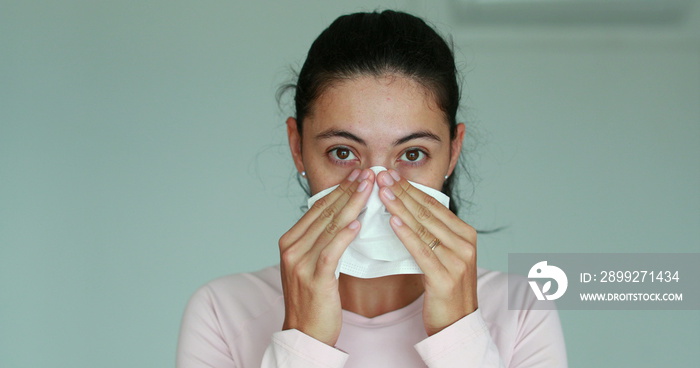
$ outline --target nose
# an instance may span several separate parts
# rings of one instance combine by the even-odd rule
[[[366,165],[367,166],[363,165],[363,169],[368,168],[382,167],[384,170],[393,169],[392,163],[392,159],[388,157],[384,157],[384,155],[378,155],[373,157],[366,161]],[[375,170],[375,175],[377,172]]]
[[[382,165],[375,165],[377,166],[372,166],[368,168],[373,171],[376,177],[377,174],[383,171],[389,170],[388,169],[388,168]]]

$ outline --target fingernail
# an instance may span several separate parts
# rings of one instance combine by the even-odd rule
[[[394,181],[393,181],[391,176],[389,175],[383,175],[382,178],[383,178],[382,180],[385,185],[390,186],[394,184]]]
[[[388,188],[384,188],[383,191],[384,196],[388,199],[390,200],[394,200],[395,198],[395,196],[392,191]]]
[[[352,171],[352,172],[348,178],[349,181],[355,181],[359,175],[360,174],[360,170],[356,169]]]
[[[351,222],[348,227],[354,230],[358,228],[360,224],[359,221],[355,220]]]
[[[369,181],[365,180],[361,182],[357,189],[357,192],[362,192],[368,187],[369,183]]]
[[[364,180],[369,178],[370,174],[370,170],[364,170],[362,173],[362,177],[361,175],[360,180]]]
[[[391,219],[391,220],[395,225],[400,227],[401,225],[402,227],[403,223],[399,217],[395,216],[394,215]]]
[[[398,173],[394,170],[390,170],[389,172],[392,177],[397,181],[401,181],[399,180],[401,179]]]

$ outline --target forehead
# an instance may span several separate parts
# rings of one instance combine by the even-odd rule
[[[394,136],[418,130],[431,130],[436,134],[449,133],[449,127],[443,113],[439,108],[433,96],[424,86],[410,78],[392,75],[379,77],[364,76],[337,82],[325,89],[316,101],[310,114],[305,121],[304,131],[311,133],[330,128],[351,129],[366,136],[385,135]]]

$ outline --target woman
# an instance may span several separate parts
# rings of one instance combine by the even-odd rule
[[[319,36],[310,49],[295,86],[296,117],[287,119],[288,138],[294,163],[313,194],[338,184],[337,188],[316,202],[279,241],[281,265],[250,274],[233,275],[208,283],[192,297],[183,320],[178,352],[178,367],[564,367],[567,358],[557,312],[527,310],[534,298],[526,288],[508,292],[506,275],[476,268],[476,231],[432,197],[411,185],[408,180],[451,194],[454,171],[460,156],[466,126],[455,121],[460,98],[453,53],[443,39],[420,19],[404,13],[389,11],[380,13],[361,13],[339,17]],[[380,198],[391,215],[390,226],[424,274],[397,274],[374,278],[359,278],[342,273],[336,278],[337,264],[362,227],[357,219],[377,184]],[[389,169],[376,173],[368,168],[376,166]],[[508,310],[509,300],[521,310]]]

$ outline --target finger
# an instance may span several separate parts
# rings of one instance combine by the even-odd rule
[[[407,193],[410,191],[420,191],[405,180],[401,180],[409,187],[405,189],[401,186],[401,182],[390,184],[389,176],[382,175],[377,178],[385,187],[380,190],[380,197],[389,212],[397,216],[427,245],[437,238],[443,243],[456,246],[463,243],[465,241],[449,227],[432,213],[431,209],[417,202],[412,196]],[[438,201],[438,205],[444,207]]]
[[[405,202],[395,197],[389,188],[384,188],[380,191],[380,195],[388,211],[392,214],[399,217],[403,223],[407,225],[426,246],[430,244],[437,238],[444,244],[458,244],[464,242],[462,238],[434,216],[429,211],[426,207],[418,206],[414,206],[408,202],[414,201],[409,198],[405,198]],[[415,207],[412,212],[410,207]]]
[[[443,286],[449,284],[450,274],[458,274],[464,269],[467,264],[475,264],[474,259],[467,257],[461,258],[450,249],[439,243],[436,247],[432,248],[426,244],[405,224],[396,216],[392,216],[390,222],[393,229],[414,259],[425,275],[427,284]]]
[[[467,242],[441,222],[433,217],[419,221],[411,214],[399,199],[388,201],[387,209],[403,223],[403,231],[409,231],[413,233],[404,240],[400,238],[408,249],[407,241],[416,241],[415,246],[424,248],[421,252],[421,254],[433,253],[441,264],[449,269],[469,258],[469,242]],[[383,188],[382,191],[387,191],[389,188]],[[437,240],[437,244],[433,243]]]
[[[372,192],[371,188],[374,181],[374,173],[370,170],[364,170],[357,180],[363,180],[359,184],[353,183],[346,189],[341,189],[341,195],[337,196],[334,202],[327,205],[317,215],[296,242],[302,249],[298,249],[297,251],[304,253],[315,245],[323,246],[329,242],[338,231],[349,224],[352,220],[356,219],[366,202]]]
[[[319,252],[315,273],[316,277],[323,276],[331,276],[335,277],[335,271],[338,266],[339,260],[344,252],[352,241],[357,235],[360,229],[360,222],[356,220],[352,220],[345,228],[338,232],[334,238]]]
[[[427,276],[432,275],[436,272],[442,273],[446,272],[446,268],[435,253],[425,244],[421,238],[416,235],[398,216],[392,216],[390,222],[391,227],[414,259],[420,268]]]
[[[322,212],[307,229],[300,239],[300,241],[310,247],[315,245],[322,247],[329,243],[336,235],[337,233],[351,222],[356,219],[366,203],[372,191],[371,189],[374,178],[372,170],[366,170],[359,178],[366,177],[359,185],[352,186],[345,191],[346,195],[338,197],[334,203],[325,208]]]
[[[395,194],[403,200],[412,212],[419,214],[419,219],[421,215],[435,216],[441,222],[445,224],[448,228],[453,230],[459,235],[472,244],[476,244],[476,231],[435,198],[410,184],[407,180],[402,178],[394,169],[389,171],[392,178],[400,178],[391,189]],[[405,197],[411,197],[414,201],[407,201]],[[428,210],[423,210],[420,206]]]
[[[429,211],[422,214],[431,214],[460,236],[472,244],[476,244],[477,233],[475,229],[461,219],[453,212],[434,197],[410,184],[407,180],[403,179],[395,170],[389,170],[392,179],[397,177],[396,183],[399,185],[393,185],[391,189],[394,192],[399,192],[398,196],[404,197],[407,193],[415,202],[408,202],[409,209],[413,211],[418,211],[419,206],[426,207]]]
[[[337,199],[343,197],[350,190],[359,186],[361,177],[361,170],[355,168],[351,173],[337,188],[327,195],[317,200],[291,229],[284,234],[280,241],[280,247],[283,248],[283,243],[288,246],[295,242],[306,232],[309,227],[327,208],[335,203]]]

